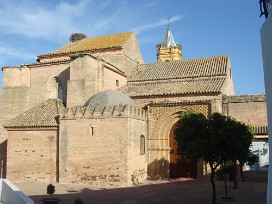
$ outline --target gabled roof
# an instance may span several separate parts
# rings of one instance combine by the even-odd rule
[[[56,117],[59,113],[60,109],[64,108],[64,104],[58,99],[49,99],[33,107],[25,112],[10,120],[3,125],[6,128],[25,128],[44,127],[57,127],[59,123],[58,119]]]
[[[118,89],[132,97],[149,96],[169,95],[192,94],[220,93],[223,85],[227,76],[227,70],[230,65],[229,57],[225,56],[218,57],[214,57],[175,61],[138,65],[135,70],[129,78],[127,85]]]
[[[220,76],[227,76],[227,65],[229,62],[229,57],[225,56],[221,56],[219,57],[214,57],[194,59],[184,60],[173,61],[157,63],[149,64],[142,64],[137,66],[135,70],[129,78],[128,81],[144,81],[155,80],[176,79],[201,77]]]
[[[111,48],[122,47],[130,38],[133,34],[133,32],[127,32],[123,33],[115,34],[110,35],[94,37],[89,38],[85,38],[81,40],[75,42],[71,42],[67,44],[63,47],[48,54],[72,53],[84,51]]]

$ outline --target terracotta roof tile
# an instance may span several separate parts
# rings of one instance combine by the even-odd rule
[[[114,34],[110,35],[102,36],[87,38],[85,38],[79,41],[73,42],[71,42],[67,44],[63,47],[57,50],[50,53],[48,54],[55,54],[64,53],[77,52],[89,50],[102,49],[116,47],[120,47],[129,40],[129,39],[133,34],[133,32],[127,32],[125,33]]]
[[[152,96],[167,95],[192,94],[215,93],[219,93],[223,84],[225,80],[225,77],[218,77],[214,78],[210,78],[192,79],[174,80],[164,81],[150,82],[134,83],[130,83],[123,87],[118,90],[122,91],[132,97],[143,96]]]
[[[268,126],[252,126],[252,127],[254,134],[259,135],[268,135]]]
[[[227,76],[227,65],[229,62],[229,56],[220,56],[218,57],[214,57],[194,59],[173,61],[158,63],[148,64],[144,64],[138,65],[136,69],[130,77],[128,81],[139,81],[154,80],[166,79],[187,78],[198,77],[221,76]]]
[[[212,57],[189,60],[165,62],[159,63],[138,65],[135,70],[129,78],[127,85],[118,89],[132,97],[149,96],[161,95],[190,94],[213,93],[220,93],[226,78],[228,66],[230,66],[229,57],[225,56],[221,56],[219,57]]]
[[[56,117],[60,109],[64,108],[64,104],[60,100],[56,99],[49,99],[33,107],[25,112],[10,120],[3,125],[6,128],[13,128],[20,127],[18,128],[31,127],[54,127],[58,126],[58,122],[56,119]]]

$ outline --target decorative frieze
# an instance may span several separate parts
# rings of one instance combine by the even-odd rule
[[[62,110],[60,114],[60,118],[65,119],[71,119],[84,118],[89,119],[87,118],[106,117],[112,117],[127,116],[143,120],[147,120],[147,114],[146,110],[134,106],[122,105],[117,105],[112,107],[110,106],[98,106],[87,108],[89,107],[83,107],[79,106],[70,108],[66,108]]]

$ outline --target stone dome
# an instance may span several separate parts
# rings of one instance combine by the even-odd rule
[[[134,105],[134,104],[131,98],[127,95],[119,91],[113,90],[105,90],[94,95],[87,101],[83,107],[88,107],[101,106],[99,107],[122,105]]]

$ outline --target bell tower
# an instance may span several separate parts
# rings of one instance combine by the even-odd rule
[[[181,50],[182,49],[181,45],[175,43],[174,38],[171,32],[169,22],[168,24],[167,31],[163,42],[162,44],[158,44],[157,47],[157,62],[162,62],[171,61],[180,60],[182,59],[182,55]]]

